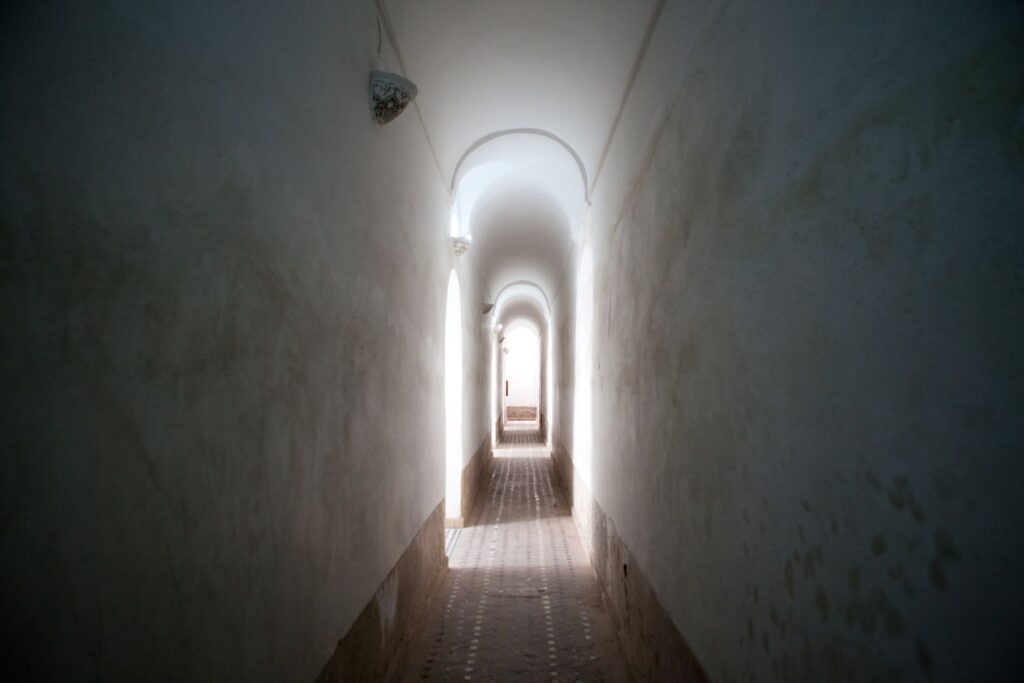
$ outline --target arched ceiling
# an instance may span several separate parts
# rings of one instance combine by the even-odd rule
[[[489,292],[497,292],[509,282],[525,279],[535,282],[548,293],[556,285],[584,212],[586,193],[585,172],[574,152],[561,142],[542,133],[518,131],[501,133],[478,142],[461,158],[453,180],[455,189],[452,230],[454,234],[473,234],[475,254]]]
[[[491,314],[493,326],[504,322],[507,317],[506,313],[509,308],[516,311],[532,310],[537,320],[543,321],[547,320],[551,312],[549,300],[546,293],[542,289],[532,282],[526,281],[516,281],[507,285],[497,294],[494,309]]]
[[[593,178],[658,0],[378,0],[400,53],[405,73],[419,88],[416,103],[446,184],[454,188],[452,234],[473,234],[473,252],[492,296],[512,281],[529,280],[553,297],[584,212],[588,191],[587,178]]]
[[[517,299],[504,308],[498,321],[503,325],[505,330],[510,329],[515,322],[521,320],[528,320],[538,333],[544,329],[546,320],[544,315],[535,302],[525,299]]]
[[[552,132],[578,151],[591,176],[614,119],[656,0],[380,0],[390,19],[409,78],[420,86],[417,100],[445,176],[450,179],[459,158],[473,143],[498,130],[532,127]]]
[[[570,227],[554,202],[544,193],[518,190],[496,195],[477,207],[473,214],[475,256],[481,268],[488,291],[497,292],[508,283],[521,280],[533,281],[550,296],[557,286],[571,245]]]
[[[460,160],[453,176],[452,185],[459,232],[463,234],[471,230],[472,215],[476,207],[498,194],[533,192],[545,196],[558,205],[563,223],[570,228],[578,223],[587,199],[586,170],[572,148],[543,131],[519,130],[501,132],[477,142]]]

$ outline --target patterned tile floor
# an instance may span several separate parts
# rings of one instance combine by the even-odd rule
[[[485,500],[473,524],[448,537],[450,568],[431,606],[423,638],[412,650],[405,669],[395,679],[402,681],[627,681],[608,616],[603,607],[596,579],[584,553],[565,498],[555,483],[552,464],[535,431],[527,437],[517,433],[515,446],[497,448]]]
[[[539,457],[547,457],[547,450],[541,450],[543,447],[541,443],[540,433],[536,428],[536,422],[534,422],[532,428],[510,425],[506,427],[504,441],[499,448],[504,451],[516,447],[531,447],[538,452],[533,455]]]

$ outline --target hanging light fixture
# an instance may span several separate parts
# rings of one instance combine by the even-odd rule
[[[380,125],[384,125],[398,117],[416,96],[418,91],[417,86],[407,79],[397,74],[386,72],[375,71],[371,73],[370,86],[371,109],[375,121]]]
[[[456,255],[460,256],[468,251],[473,241],[472,236],[467,234],[468,235],[451,237],[453,249]]]

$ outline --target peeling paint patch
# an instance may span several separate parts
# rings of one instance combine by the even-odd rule
[[[815,603],[818,609],[820,615],[823,622],[828,620],[830,608],[827,595],[823,587],[819,585],[816,591],[815,598]]]
[[[888,496],[891,505],[898,510],[902,510],[907,509],[915,521],[922,523],[926,520],[926,515],[923,509],[915,499],[909,478],[903,476],[894,478],[892,486],[889,491]]]
[[[815,578],[815,567],[822,565],[822,549],[820,545],[814,545],[804,557],[803,564],[803,573],[806,578]]]
[[[918,640],[916,644],[916,652],[918,664],[922,672],[927,680],[932,680],[933,676],[933,666],[929,650],[923,641]]]
[[[938,530],[935,534],[934,542],[935,554],[929,563],[929,577],[932,583],[937,587],[944,590],[948,583],[945,571],[945,565],[959,563],[960,555],[949,534],[942,530]]]
[[[873,536],[871,540],[871,549],[873,554],[877,556],[883,555],[887,549],[887,542],[884,534],[878,533]]]

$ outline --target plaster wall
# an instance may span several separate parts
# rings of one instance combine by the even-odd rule
[[[552,334],[552,322],[549,317],[544,323],[539,341],[540,357],[540,376],[538,416],[539,428],[546,444],[551,422],[549,408],[549,403],[553,400],[549,393],[553,391],[553,384],[549,377],[551,370],[552,356],[554,355],[549,347],[549,338]]]
[[[280,5],[191,2],[24,3],[4,6],[0,47],[0,295],[5,331],[0,335],[2,559],[6,677],[24,680],[311,680],[443,496],[442,343],[445,284],[455,260],[448,243],[446,190],[412,109],[384,128],[370,119],[366,84],[372,68],[398,69],[386,39],[380,49],[371,1]]]
[[[596,186],[592,216],[595,275],[592,491],[711,680],[1006,680],[1024,597],[1017,577],[1024,535],[1020,498],[1024,374],[1021,360],[1024,185],[1024,34],[1019,3],[683,2],[666,3]],[[567,283],[558,298],[560,356],[572,347]],[[559,364],[560,425],[571,414],[572,363]],[[557,437],[572,452],[571,437]]]
[[[491,455],[491,415],[489,400],[491,379],[490,359],[493,337],[488,328],[489,317],[482,314],[483,301],[489,297],[476,259],[468,254],[455,259],[454,267],[459,279],[461,289],[463,350],[462,435],[462,467],[459,473],[446,472],[445,476],[457,476],[461,483],[461,514],[446,519],[448,526],[461,526],[471,518],[488,471]]]
[[[457,258],[455,266],[459,277],[462,290],[463,354],[463,466],[467,465],[484,441],[490,439],[490,410],[488,406],[490,381],[490,350],[493,336],[488,327],[489,317],[481,313],[485,299],[490,299],[477,260],[469,254]]]
[[[572,433],[573,425],[575,386],[574,378],[575,370],[575,278],[579,245],[578,241],[573,246],[570,252],[560,287],[552,299],[551,308],[551,332],[554,336],[553,349],[555,357],[554,372],[554,393],[552,411],[555,417],[551,435],[553,450],[557,449],[559,442],[571,454],[573,449]]]

